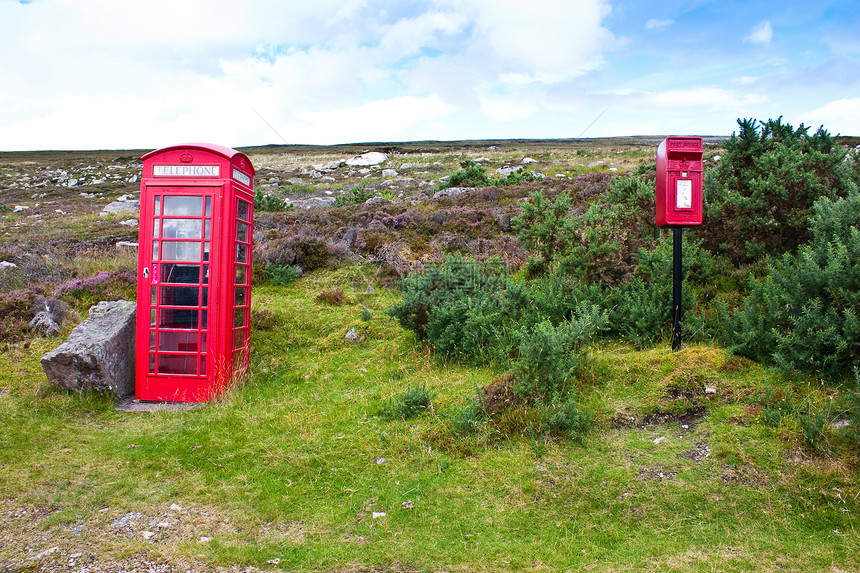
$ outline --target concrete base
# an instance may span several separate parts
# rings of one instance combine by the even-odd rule
[[[195,409],[205,405],[201,403],[175,402],[163,402],[143,401],[132,397],[128,397],[120,400],[115,407],[116,411],[131,412],[149,412],[166,410],[169,411],[179,411]]]

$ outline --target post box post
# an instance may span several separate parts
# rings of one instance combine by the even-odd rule
[[[144,155],[141,185],[136,340],[136,397],[141,400],[199,402],[207,401],[220,394],[247,369],[249,357],[250,311],[250,286],[253,226],[253,167],[246,155],[226,147],[199,143],[163,148]]]

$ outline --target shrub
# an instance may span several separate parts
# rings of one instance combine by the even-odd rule
[[[345,304],[348,302],[345,291],[341,288],[338,288],[321,292],[316,296],[316,300],[323,303],[336,306]]]
[[[273,195],[265,193],[260,190],[255,191],[254,208],[255,212],[281,212],[294,210],[293,205],[286,199]]]
[[[706,171],[704,184],[706,225],[699,230],[711,252],[721,252],[737,262],[750,262],[764,254],[779,254],[793,250],[810,239],[807,223],[813,203],[821,197],[835,198],[845,195],[856,186],[850,164],[845,161],[846,153],[822,126],[812,135],[803,123],[796,129],[780,119],[762,122],[751,119],[738,120],[740,131],[725,142],[723,157],[715,169]]]
[[[565,252],[570,249],[574,238],[574,225],[569,213],[571,202],[569,195],[565,192],[560,195],[552,202],[544,196],[541,190],[534,192],[522,206],[522,213],[512,218],[511,223],[512,229],[518,234],[518,238],[521,244],[528,249],[539,254],[545,264],[552,260],[558,252]]]
[[[94,275],[84,279],[75,279],[65,282],[57,288],[57,297],[70,303],[79,310],[86,310],[98,302],[123,299],[132,301],[136,299],[136,290],[137,280],[134,274],[127,271],[99,271]]]
[[[581,442],[589,431],[593,425],[594,417],[590,411],[580,408],[576,402],[576,396],[572,392],[558,407],[554,407],[548,411],[548,423],[549,431],[555,433],[561,433],[574,440]]]
[[[429,410],[432,406],[432,402],[436,395],[436,391],[423,384],[408,388],[405,392],[391,398],[380,410],[379,415],[384,418],[390,420],[407,420],[418,416]]]
[[[267,280],[275,285],[286,286],[298,279],[303,275],[301,267],[290,265],[270,265],[265,267]]]
[[[797,254],[787,253],[780,258],[768,260],[768,274],[763,280],[753,281],[750,293],[732,316],[726,335],[732,351],[755,360],[771,361],[783,368],[809,372],[828,377],[840,377],[848,375],[853,364],[860,362],[860,235],[856,223],[860,218],[860,194],[853,192],[845,199],[832,200],[824,198],[816,202],[811,220],[812,242],[801,247]]]
[[[486,173],[486,169],[480,164],[472,160],[464,160],[460,162],[460,170],[450,175],[448,181],[439,183],[436,190],[454,187],[485,187],[491,185],[491,181]]]
[[[383,197],[391,199],[391,192],[388,190],[378,192],[366,189],[366,184],[362,183],[352,186],[347,194],[338,196],[335,200],[335,206],[341,206],[358,204],[362,204],[374,197]]]
[[[578,374],[581,364],[581,358],[578,353],[578,349],[593,338],[596,333],[606,325],[607,317],[598,307],[582,304],[577,310],[575,319],[556,326],[546,320],[530,328],[523,327],[518,334],[519,341],[517,355],[512,365],[512,372],[518,382],[514,388],[518,395],[528,397],[533,400],[550,403],[567,390],[570,383]]]

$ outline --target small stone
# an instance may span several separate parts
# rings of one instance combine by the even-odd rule
[[[156,524],[156,527],[163,529],[170,528],[171,526],[172,525],[168,522],[163,521]]]
[[[375,462],[377,465],[381,465],[385,463],[386,461],[387,460],[383,457],[378,457],[380,458],[376,458]]]
[[[118,224],[125,226],[134,227],[138,227],[139,223],[137,219],[129,219],[122,221]]]
[[[392,169],[383,169],[382,174],[383,177],[396,177],[398,174],[396,170]]]
[[[356,331],[354,327],[348,331],[345,337],[345,338],[351,342],[355,343],[359,341],[359,336]]]
[[[212,537],[205,536],[201,536],[198,540],[199,545],[200,544],[204,544],[209,543],[212,539]]]
[[[375,289],[371,286],[368,286],[366,290],[366,294],[373,294],[375,293]]]
[[[387,516],[386,515],[386,512],[372,512],[372,519],[376,519]]]
[[[280,559],[278,558],[272,558],[274,559],[267,560],[267,564],[276,566],[280,563]]]
[[[655,444],[659,444],[667,439],[666,437],[662,436],[653,440],[654,445]]]
[[[714,395],[718,392],[717,391],[716,387],[706,387],[705,390],[705,394],[708,395]]]
[[[588,164],[588,168],[602,167],[606,165],[607,164],[603,161],[596,161]]]
[[[179,505],[174,503],[172,504],[171,504],[169,509],[175,511],[181,511],[182,509],[183,508]]]
[[[404,501],[401,505],[402,509],[408,510],[412,509],[416,506],[415,505],[413,501]]]
[[[143,538],[147,540],[148,540],[155,536],[155,533],[150,531],[143,531],[142,534]]]
[[[1,262],[0,263],[0,270],[5,269],[17,268],[19,266],[18,265],[12,262],[7,261],[3,261]]]
[[[15,205],[12,212],[17,213],[25,210],[29,210],[30,208],[29,206]]]
[[[522,163],[523,165],[527,165],[533,163],[537,163],[537,160],[533,159],[534,158],[525,157],[524,159],[523,157]]]

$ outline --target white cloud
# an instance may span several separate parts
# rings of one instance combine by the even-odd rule
[[[675,23],[675,21],[669,19],[665,20],[653,19],[649,19],[645,25],[646,29],[651,30],[657,30],[665,28]]]
[[[815,128],[822,124],[829,132],[853,136],[860,135],[860,98],[847,98],[829,102],[821,107],[803,115],[804,123]]]
[[[770,21],[764,21],[758,25],[752,30],[751,34],[744,38],[744,42],[768,45],[771,43],[773,36],[773,30]]]

